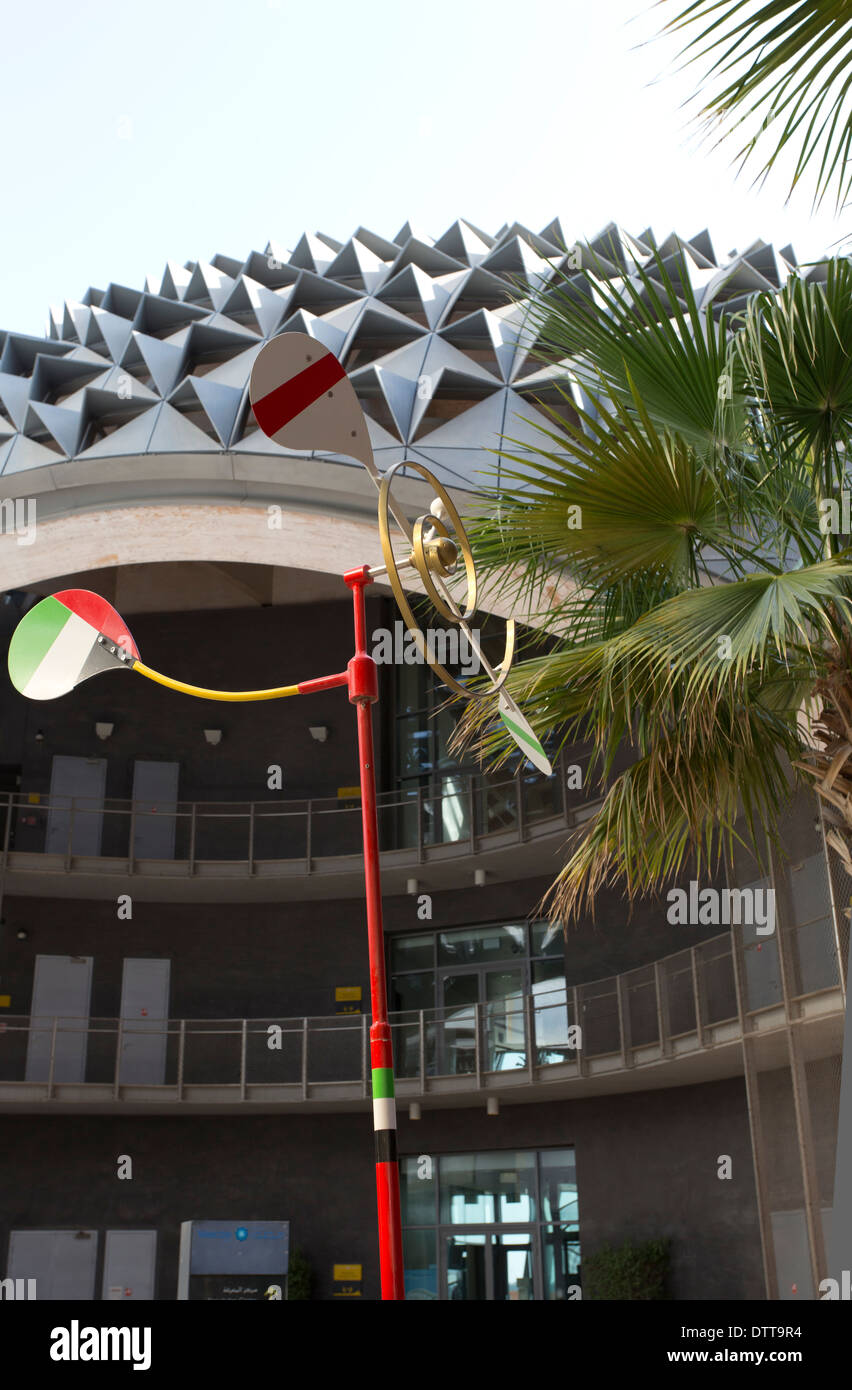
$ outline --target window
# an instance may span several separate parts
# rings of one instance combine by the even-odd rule
[[[573,1299],[580,1297],[580,1251],[578,1206],[574,1149],[568,1148],[539,1151],[498,1151],[489,1153],[402,1158],[400,1164],[406,1299],[515,1301]]]
[[[452,1075],[476,1072],[478,1055],[482,1071],[507,1071],[528,1065],[526,997],[532,995],[536,1066],[574,1059],[569,1030],[571,1023],[565,975],[564,943],[561,928],[544,922],[482,925],[392,938],[389,947],[390,1002],[396,1071],[399,1076],[419,1075],[421,1062],[427,1075]]]
[[[515,774],[519,765],[523,770],[526,820],[550,817],[558,812],[559,785],[556,777],[544,778],[519,753],[496,774],[483,774],[471,753],[460,759],[450,752],[449,745],[462,711],[460,704],[447,707],[448,692],[425,662],[395,665],[396,686],[394,743],[395,775],[403,804],[397,817],[396,840],[398,847],[418,844],[418,818],[422,821],[423,844],[452,843],[470,837],[472,814],[475,834],[489,833],[516,824],[518,813]],[[436,659],[466,682],[476,659],[458,640],[458,630],[443,621],[426,600],[411,600],[412,610],[425,633],[433,628]],[[489,619],[476,615],[470,625],[480,633],[481,646],[487,658],[496,664],[503,657],[503,622],[494,622],[489,632]],[[444,647],[441,633],[448,638]],[[451,659],[454,651],[460,660]]]

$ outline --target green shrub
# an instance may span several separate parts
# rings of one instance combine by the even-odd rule
[[[670,1297],[668,1290],[670,1270],[670,1240],[660,1239],[634,1245],[629,1241],[616,1248],[604,1247],[594,1254],[583,1259],[582,1266],[583,1298],[597,1300],[664,1300]]]
[[[287,1300],[311,1300],[314,1280],[313,1269],[303,1251],[296,1246],[290,1251],[289,1262],[288,1285]]]

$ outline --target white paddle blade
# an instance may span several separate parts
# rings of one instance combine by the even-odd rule
[[[502,690],[499,694],[499,716],[512,737],[525,756],[539,771],[548,776],[552,775],[552,767],[541,744],[527,721],[514,701]]]

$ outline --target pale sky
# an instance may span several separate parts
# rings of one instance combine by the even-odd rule
[[[537,231],[558,214],[569,240],[592,235],[611,220],[638,234],[650,225],[660,239],[674,229],[686,237],[708,227],[720,257],[760,237],[780,247],[791,241],[800,259],[815,258],[850,229],[852,215],[835,222],[830,207],[813,217],[807,191],[785,206],[787,183],[779,172],[758,193],[730,169],[728,155],[701,147],[679,106],[694,90],[698,72],[677,74],[672,40],[642,45],[678,6],[651,7],[650,0],[436,0],[415,4],[400,0],[204,0],[149,0],[143,7],[95,0],[51,0],[4,8],[0,328],[41,334],[51,304],[114,281],[140,287],[147,272],[161,274],[166,260],[209,259],[218,251],[241,258],[272,238],[292,248],[303,231],[324,231],[343,242],[360,224],[389,237],[408,219],[436,238],[459,216],[493,233],[505,222],[519,221]]]

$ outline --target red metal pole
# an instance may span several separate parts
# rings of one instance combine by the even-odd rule
[[[381,1284],[382,1300],[404,1300],[405,1293],[391,1029],[388,1022],[372,718],[372,705],[378,698],[377,665],[366,649],[366,619],[364,589],[372,580],[367,566],[345,573],[344,579],[354,595],[355,654],[348,666],[350,700],[357,707],[364,858],[370,973],[372,1024],[370,1034]]]

